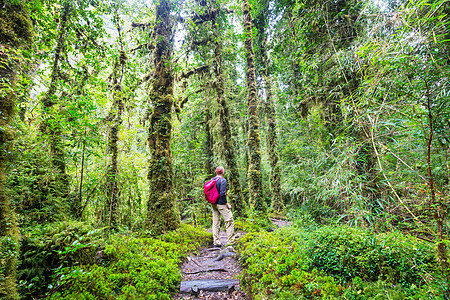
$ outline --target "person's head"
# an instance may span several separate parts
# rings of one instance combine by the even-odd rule
[[[224,168],[222,166],[218,166],[216,169],[216,174],[222,176],[224,173]]]

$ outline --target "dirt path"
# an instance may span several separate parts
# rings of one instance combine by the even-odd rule
[[[182,281],[179,293],[173,299],[236,299],[243,300],[250,299],[240,288],[238,277],[241,271],[241,267],[237,259],[236,254],[231,246],[221,248],[201,248],[197,257],[190,256],[181,267],[182,275]],[[291,225],[291,223],[283,220],[271,219],[275,227],[285,227]],[[227,243],[226,232],[220,231],[219,238],[223,246]],[[237,239],[244,234],[242,233],[237,233]]]
[[[240,288],[237,276],[241,272],[241,268],[237,260],[233,247],[225,247],[221,248],[201,248],[197,257],[190,256],[181,267],[182,275],[182,280],[181,289],[185,291],[180,293],[173,299],[249,299]],[[219,238],[223,246],[227,241],[225,232],[221,230]],[[220,289],[220,291],[206,291],[201,288],[205,284],[211,289]],[[242,233],[237,233],[237,237],[242,236]]]

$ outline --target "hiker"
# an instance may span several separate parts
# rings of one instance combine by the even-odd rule
[[[220,223],[220,216],[222,216],[224,220],[227,236],[227,244],[233,244],[235,240],[234,225],[234,221],[231,210],[231,205],[227,201],[227,193],[226,195],[227,182],[225,178],[223,178],[224,172],[224,168],[220,166],[216,168],[216,172],[217,176],[213,179],[218,179],[216,183],[216,187],[219,194],[219,198],[215,204],[211,204],[213,212],[213,220],[212,229],[213,235],[214,247],[220,247],[222,246],[219,239]]]

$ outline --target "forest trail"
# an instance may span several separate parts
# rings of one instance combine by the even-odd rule
[[[199,249],[199,254],[195,257],[189,256],[180,269],[183,275],[179,293],[173,299],[237,299],[241,300],[246,299],[250,299],[240,287],[238,277],[242,269],[237,259],[236,253],[232,247],[213,248],[209,247]],[[290,226],[291,222],[275,219],[271,219],[274,226],[280,228]],[[222,230],[218,236],[222,244],[225,245],[227,241],[226,233]],[[245,233],[240,232],[236,232],[236,238],[242,237]]]

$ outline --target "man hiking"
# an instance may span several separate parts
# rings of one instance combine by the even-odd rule
[[[231,205],[227,201],[227,195],[226,191],[227,187],[227,182],[225,178],[223,178],[224,172],[224,168],[220,166],[216,168],[216,172],[217,176],[212,179],[216,181],[216,187],[219,194],[219,198],[215,204],[211,204],[213,212],[213,220],[212,227],[214,247],[220,247],[222,246],[219,239],[220,225],[220,215],[224,219],[227,237],[227,244],[233,244],[235,240],[234,225],[234,221],[231,210]]]

